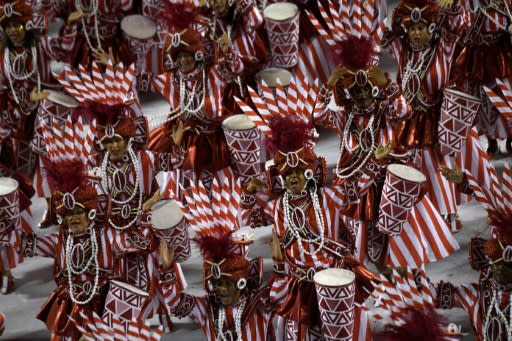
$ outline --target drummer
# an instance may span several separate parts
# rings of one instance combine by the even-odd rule
[[[27,256],[40,256],[54,258],[54,278],[57,286],[43,305],[37,317],[44,322],[54,337],[67,337],[77,340],[82,334],[76,329],[75,322],[85,328],[82,314],[92,319],[94,313],[102,316],[108,280],[117,276],[115,270],[115,258],[130,252],[139,252],[138,248],[133,245],[131,241],[115,231],[105,228],[96,220],[101,209],[97,191],[90,183],[90,179],[87,173],[86,166],[83,162],[88,156],[77,141],[86,132],[75,127],[71,131],[67,130],[63,142],[72,149],[59,150],[52,141],[52,134],[47,134],[48,147],[55,152],[44,161],[49,183],[53,193],[55,204],[61,227],[58,232],[45,236],[26,234],[22,240],[20,252]],[[146,248],[153,250],[157,248],[156,240],[150,239]],[[163,258],[162,267],[171,267],[170,263]],[[166,244],[162,243],[160,247],[166,256]],[[59,128],[55,125],[48,130],[55,132]]]
[[[170,152],[175,155],[183,155],[184,159],[182,169],[188,178],[202,180],[206,183],[211,182],[211,178],[214,173],[230,165],[229,153],[221,126],[222,119],[231,113],[223,106],[223,98],[227,97],[226,88],[229,82],[243,71],[243,65],[238,55],[232,46],[231,40],[227,34],[222,35],[218,42],[220,53],[215,65],[210,67],[204,63],[205,47],[200,33],[194,29],[194,23],[198,20],[197,9],[189,2],[182,4],[171,4],[166,2],[169,27],[171,27],[167,50],[176,64],[176,68],[159,76],[154,79],[154,86],[167,100],[172,106],[162,126],[151,132],[149,147],[154,152]],[[172,18],[171,13],[180,13]]]

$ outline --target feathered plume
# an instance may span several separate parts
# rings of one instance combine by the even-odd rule
[[[82,160],[78,159],[65,160],[57,162],[53,162],[49,160],[45,159],[43,160],[47,176],[48,183],[52,191],[58,190],[64,193],[71,192],[77,188],[84,186],[87,182],[87,174],[85,165]]]
[[[184,0],[175,2],[165,1],[162,4],[162,9],[160,12],[159,19],[163,21],[167,24],[169,31],[180,32],[191,27],[195,23],[199,22],[200,15],[199,14],[199,10],[193,1],[189,0]]]
[[[359,38],[351,35],[336,43],[335,50],[335,59],[336,65],[341,65],[351,70],[368,70],[376,60],[376,53],[374,47],[374,45],[371,40],[365,37],[361,37]]]
[[[193,239],[198,246],[202,256],[206,260],[218,261],[232,256],[232,251],[235,245],[232,235],[233,231],[226,227],[217,226],[213,228],[204,229],[197,232],[197,236]]]
[[[83,117],[86,121],[90,122],[94,119],[96,119],[97,123],[101,125],[113,124],[122,116],[129,106],[123,103],[117,104],[112,104],[102,103],[88,100],[81,103],[79,107],[75,111],[73,114],[79,117]]]
[[[298,116],[275,116],[270,119],[269,126],[273,133],[271,137],[265,139],[265,145],[268,150],[273,153],[279,151],[285,153],[297,150],[313,143],[315,137],[312,131],[312,126],[302,120]]]
[[[383,341],[408,341],[412,340],[417,341],[442,341],[446,340],[445,336],[446,334],[442,328],[443,318],[431,307],[423,307],[419,308],[415,307],[411,307],[405,317],[405,323],[400,325],[391,325],[388,330],[377,336],[376,340]]]

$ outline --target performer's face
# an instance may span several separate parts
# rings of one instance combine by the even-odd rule
[[[293,194],[300,194],[301,192],[305,187],[307,182],[306,181],[303,171],[295,167],[292,171],[285,176],[285,184],[287,189]]]
[[[209,3],[211,3],[213,9],[217,14],[221,14],[225,12],[227,10],[228,6],[228,1],[226,0],[213,0]]]
[[[15,21],[10,21],[7,25],[5,29],[5,33],[13,45],[17,46],[22,45],[23,42],[25,37],[25,29],[23,24]]]
[[[113,138],[109,139],[105,139],[103,142],[107,150],[110,154],[111,161],[112,160],[118,160],[122,158],[127,152],[127,144],[126,140],[122,137],[118,136],[114,136]]]
[[[89,225],[90,221],[85,210],[86,209],[76,206],[69,214],[64,217],[64,221],[65,225],[71,233],[76,234],[84,233]]]
[[[504,261],[501,261],[494,264],[493,265],[493,277],[496,282],[501,285],[511,285],[512,283],[512,264],[505,263]]]
[[[409,27],[407,32],[410,44],[413,47],[421,47],[427,44],[432,38],[432,34],[429,30],[427,24],[423,22],[418,22]]]
[[[180,71],[184,74],[190,73],[194,70],[196,66],[196,62],[193,54],[184,51],[182,52],[178,52],[177,59],[177,64]]]
[[[216,281],[215,286],[215,295],[222,305],[226,306],[230,306],[236,304],[240,297],[240,291],[237,286],[235,281],[233,279],[222,276],[219,280]]]
[[[361,86],[354,85],[350,90],[351,97],[356,107],[360,109],[365,109],[369,107],[374,101],[374,97],[370,94],[372,89],[370,84],[367,84],[363,87],[359,87]]]

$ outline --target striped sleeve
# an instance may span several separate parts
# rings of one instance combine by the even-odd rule
[[[280,275],[274,273],[272,279],[272,283],[269,298],[271,302],[278,305],[282,303],[288,294],[288,290],[289,284],[288,280],[286,276]]]
[[[43,257],[56,258],[57,256],[57,246],[59,239],[59,233],[52,233],[54,234],[43,236],[37,236],[36,246],[35,251],[35,255]]]

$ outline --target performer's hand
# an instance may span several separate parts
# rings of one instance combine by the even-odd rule
[[[160,190],[157,190],[150,199],[147,200],[143,205],[143,211],[150,210],[154,204],[161,200]]]
[[[71,13],[70,14],[67,19],[67,24],[71,24],[76,21],[77,21],[86,16],[87,15],[83,12],[79,10],[78,10]]]
[[[368,76],[375,79],[378,83],[377,85],[379,86],[383,86],[387,84],[388,80],[385,73],[377,66],[375,66],[370,69]]]
[[[41,101],[42,100],[48,97],[50,93],[47,91],[37,91],[37,89],[33,89],[30,93],[30,98],[29,96],[30,101],[35,102]]]
[[[224,54],[228,54],[232,49],[232,43],[227,33],[224,33],[219,39],[218,43],[221,51]]]
[[[174,260],[174,247],[169,248],[166,241],[164,239],[160,239],[159,248],[159,253],[161,260],[162,264],[162,268],[165,269],[169,268],[172,264]]]
[[[274,228],[272,232],[273,233],[272,244],[271,242],[272,254],[272,258],[276,261],[283,261],[283,257],[280,244],[279,239],[275,230]]]
[[[93,50],[92,54],[95,59],[95,61],[99,64],[107,65],[109,63],[110,59],[114,65],[115,61],[112,50],[112,47],[110,47],[108,53],[101,48],[97,49],[98,50]]]
[[[438,2],[440,6],[440,7],[445,8],[450,8],[453,4],[454,0],[438,0]]]
[[[261,180],[257,178],[252,178],[249,183],[246,187],[246,191],[250,193],[254,193],[259,189],[265,187],[266,183]]]
[[[183,135],[185,132],[186,131],[190,129],[190,127],[185,127],[183,121],[180,120],[177,126],[174,127],[172,132],[171,137],[173,141],[176,146],[180,146],[182,141]]]
[[[391,142],[389,142],[385,145],[379,145],[376,149],[374,153],[375,157],[378,161],[385,159],[390,154],[392,145],[391,146]]]
[[[198,8],[199,7],[208,7],[208,1],[206,0],[199,0]]]
[[[464,179],[464,174],[457,166],[453,169],[448,168],[443,166],[439,169],[442,175],[449,181],[457,185],[462,183]]]
[[[330,76],[327,82],[327,85],[332,88],[333,87],[334,87],[341,78],[343,78],[348,71],[346,68],[347,67],[337,66]]]

